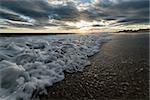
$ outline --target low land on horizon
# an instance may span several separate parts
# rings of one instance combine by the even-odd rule
[[[8,36],[20,36],[24,35],[22,36],[27,35],[27,36],[30,35],[28,36],[36,35],[40,35],[38,36],[43,35],[60,35],[73,34],[78,34],[76,33],[63,33],[59,32],[61,33],[0,33],[0,37],[1,37],[5,36],[3,37]],[[112,33],[120,33],[124,32],[129,33],[137,33],[146,32],[150,32],[150,29],[140,29],[136,30],[123,30],[116,32],[109,32]],[[101,31],[100,33],[102,33]]]
[[[4,36],[30,36],[39,35],[37,36],[44,35],[62,35],[73,34],[77,34],[75,33],[0,33],[0,38],[2,36],[6,37]]]
[[[122,30],[115,33],[119,33],[124,32],[129,33],[133,33],[137,32],[135,33],[140,32],[150,32],[150,29],[140,29],[136,30]]]

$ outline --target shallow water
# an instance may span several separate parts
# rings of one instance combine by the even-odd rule
[[[33,91],[38,90],[42,90],[41,93],[46,93],[45,88],[47,86],[51,86],[55,83],[64,79],[64,71],[71,73],[79,71],[82,71],[84,67],[90,64],[88,60],[88,56],[94,55],[98,50],[99,46],[104,42],[110,39],[107,38],[108,34],[106,33],[96,33],[98,34],[76,35],[69,35],[37,36],[29,37],[31,36],[21,37],[4,37],[6,38],[1,37],[0,40],[0,73],[1,77],[0,90],[0,95],[1,99],[10,100],[21,99],[28,100],[32,95]]]

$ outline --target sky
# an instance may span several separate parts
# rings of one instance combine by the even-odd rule
[[[28,32],[35,33],[63,33],[67,32],[72,33],[77,33],[96,32],[115,31],[117,30],[132,29],[149,28],[149,0],[0,0],[0,33],[5,33],[3,32],[10,33],[30,33]]]

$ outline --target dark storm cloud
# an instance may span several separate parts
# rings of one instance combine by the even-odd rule
[[[40,0],[0,0],[0,6],[5,9],[11,10],[17,13],[22,14],[26,16],[28,16],[39,20],[43,20],[44,18],[44,20],[48,19],[48,12],[47,14],[48,7],[47,3],[44,2]],[[1,16],[4,17],[6,16]]]
[[[50,2],[55,1],[53,0],[0,0],[0,18],[7,21],[4,21],[11,26],[22,27],[31,28],[49,26],[66,26],[64,27],[69,28],[63,23],[48,22],[52,19],[59,21],[71,21],[86,20],[91,21],[95,20],[100,21],[101,19],[106,20],[117,20],[119,24],[120,23],[130,24],[139,23],[147,23],[149,19],[149,0],[57,0],[60,1],[65,1],[65,4],[51,4]],[[78,8],[80,3],[90,3],[90,5],[86,6],[88,8],[80,11]],[[23,22],[25,22],[28,24],[24,24]],[[19,24],[15,22],[20,22]],[[8,22],[7,20],[11,20],[9,21]],[[22,25],[21,26],[21,21],[22,23]],[[95,3],[92,2],[95,1]],[[72,1],[77,1],[75,2]]]
[[[0,26],[0,29],[8,29],[8,28],[4,26]]]
[[[119,14],[125,15],[126,14],[128,16],[132,16],[139,17],[143,16],[144,17],[148,17],[149,11],[149,0],[136,0],[134,1],[135,0],[131,0],[133,1],[123,2],[119,4],[114,7],[111,7],[117,10],[119,9],[118,13],[119,12],[121,13]]]
[[[92,25],[92,27],[101,27],[105,25],[103,25],[95,24],[97,25]]]
[[[50,7],[50,10],[51,14],[56,15],[58,15],[53,17],[53,18],[58,20],[71,21],[77,21],[79,16],[80,16],[80,14],[78,10],[76,8],[72,3],[68,3],[67,5],[61,6],[62,5],[55,7]]]
[[[103,4],[100,3],[95,6],[99,7],[99,9],[103,9],[103,13],[107,14],[108,16],[112,16],[114,20],[115,19],[120,21],[117,22],[124,22],[128,23],[126,22],[133,23],[148,23],[149,17],[149,0],[119,0],[121,1],[117,0],[116,1],[115,3],[111,2],[113,0],[106,0],[110,2],[106,4],[106,2]],[[118,17],[119,16],[121,17]]]
[[[35,20],[36,22],[35,26],[36,25],[40,25],[43,26],[48,24],[49,20],[54,19],[59,20],[70,21],[74,21],[78,20],[78,16],[80,16],[79,12],[73,4],[68,2],[68,4],[64,5],[51,5],[47,2],[43,0],[0,0],[0,9],[4,9],[5,10],[0,10],[0,18],[8,19],[9,20],[25,22],[28,20],[20,17],[23,15]],[[9,13],[4,11],[7,10],[17,13],[17,15],[15,14]],[[18,25],[14,24],[13,25],[18,27]]]
[[[27,21],[25,20],[22,18],[20,18],[20,16],[6,12],[0,10],[0,17],[3,18],[10,20],[17,21],[24,21],[22,22]]]
[[[108,14],[101,12],[94,10],[96,9],[92,9],[90,10],[81,11],[80,14],[80,19],[81,19],[89,21],[97,20],[98,22],[101,18],[105,18],[109,15]]]
[[[144,24],[145,23],[149,23],[149,18],[126,18],[117,22],[121,23],[128,24],[140,23]]]

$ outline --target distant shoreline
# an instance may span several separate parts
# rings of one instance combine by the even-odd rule
[[[0,37],[4,37],[15,36],[31,36],[40,35],[38,36],[43,35],[62,35],[73,34],[77,34],[75,33],[0,33]]]
[[[137,33],[144,32],[150,32],[150,29],[140,29],[136,30],[122,30],[115,33],[120,33],[124,32],[129,33],[135,33],[139,32]]]
[[[78,34],[76,33],[0,33],[0,37],[6,37],[19,36],[35,36],[48,35],[61,35],[74,34]],[[130,29],[132,30],[123,30],[115,32],[116,33],[125,33],[123,32],[128,33],[137,33],[146,32],[150,32],[150,29],[142,29],[134,30]]]

